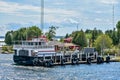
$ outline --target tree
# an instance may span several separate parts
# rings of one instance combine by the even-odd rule
[[[117,32],[115,31],[115,27],[112,33],[112,38],[111,36],[113,44],[114,45],[118,45],[119,41],[118,39]]]
[[[36,26],[31,26],[33,27],[29,27],[26,31],[28,32],[26,32],[26,36],[29,38],[38,37],[42,34],[42,31]]]
[[[118,21],[117,25],[116,23],[117,32],[118,40],[118,44],[120,41],[120,21]]]
[[[13,35],[13,31],[8,31],[5,36],[5,43],[8,45],[12,45],[13,37],[12,39]]]
[[[87,45],[87,40],[84,32],[83,31],[83,30],[79,31],[78,31],[73,38],[73,41],[72,42],[80,46],[81,46],[81,48],[88,46]]]
[[[107,30],[106,32],[105,30],[105,34],[109,36],[111,38],[112,38],[113,30]]]
[[[84,32],[87,34],[92,34],[93,30],[90,30],[88,29]]]
[[[13,41],[20,40],[18,37],[19,33],[18,31],[14,31],[13,34]]]
[[[55,32],[57,28],[58,27],[51,26],[49,30],[46,34],[47,38],[50,40],[52,40],[53,37],[55,37],[56,32]]]
[[[18,40],[25,40],[25,36],[26,28],[20,28],[18,31],[17,38],[18,36]]]
[[[65,37],[66,38],[70,37],[69,36],[68,32]]]
[[[94,43],[98,36],[103,33],[101,30],[97,30],[95,27],[94,30],[92,32],[92,39],[91,37],[92,41],[92,45],[94,45]]]
[[[99,36],[95,41],[95,46],[99,53],[101,51],[102,53],[104,49],[109,48],[112,46],[112,41],[110,37],[107,35],[103,34]]]
[[[15,31],[8,31],[5,36],[5,43],[9,45],[13,44],[12,43],[12,41],[25,40],[28,38],[30,38],[31,40],[31,38],[40,36],[42,33],[42,31],[36,26],[31,26],[33,27],[25,28],[21,28]]]

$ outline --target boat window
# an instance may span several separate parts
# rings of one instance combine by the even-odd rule
[[[25,42],[23,42],[23,45],[25,45]]]
[[[22,56],[28,56],[29,55],[29,51],[27,50],[19,50],[19,55]]]
[[[27,44],[30,45],[31,45],[29,41]]]
[[[37,41],[36,43],[35,41],[35,45],[38,45]]]
[[[41,42],[39,42],[39,45],[41,45]]]
[[[33,45],[33,42],[31,42],[31,45]]]
[[[14,50],[14,55],[17,55],[17,50]]]

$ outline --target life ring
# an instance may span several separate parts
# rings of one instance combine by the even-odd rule
[[[32,61],[34,66],[37,66],[38,64],[38,58],[34,58],[36,59],[32,59],[34,60]]]
[[[46,67],[50,66],[47,60],[46,62],[45,60],[44,65]]]
[[[73,58],[71,61],[71,63],[72,65],[80,63],[78,62],[80,61],[76,58]]]
[[[54,64],[52,59],[50,60],[49,61],[50,66],[53,66]]]
[[[97,64],[100,64],[104,62],[104,58],[102,57],[97,57]]]
[[[38,60],[38,64],[39,66],[43,66],[43,61],[42,60]]]
[[[45,61],[44,64],[45,67],[50,67],[54,65],[53,62],[53,60],[48,60],[50,61]]]
[[[73,58],[71,62],[73,64],[71,65],[76,64],[76,60]]]
[[[76,62],[76,64],[79,64],[79,59],[77,57]]]
[[[91,58],[87,58],[87,64],[91,64]]]
[[[101,57],[97,57],[97,64],[100,64],[101,62]]]
[[[101,57],[101,63],[104,63],[104,59],[105,58]]]
[[[110,61],[110,56],[107,56],[106,59],[106,63],[109,63]]]

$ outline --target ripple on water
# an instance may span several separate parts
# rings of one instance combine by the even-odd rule
[[[98,65],[97,64],[85,65],[87,64],[74,65],[58,66],[57,66],[50,68],[39,67],[27,66],[23,66],[13,65],[12,54],[8,55],[4,54],[6,55],[1,54],[3,55],[0,54],[1,58],[0,59],[0,80],[120,80],[120,64],[119,62],[109,63],[111,64],[106,64],[106,63]]]

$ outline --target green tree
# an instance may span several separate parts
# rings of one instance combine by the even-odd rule
[[[68,32],[65,37],[66,38],[70,37],[69,36]]]
[[[5,36],[5,43],[8,45],[12,45],[13,37],[12,39],[13,35],[13,31],[8,31]]]
[[[78,31],[73,38],[73,41],[72,42],[80,46],[81,46],[81,48],[88,46],[87,45],[87,40],[84,32],[83,31],[83,30],[79,31]]]
[[[90,30],[88,29],[84,32],[87,34],[92,34],[93,30]]]
[[[45,33],[48,39],[51,40],[52,40],[53,37],[55,37],[56,32],[55,32],[57,28],[58,27],[51,26],[48,32],[46,33]]]
[[[11,45],[13,41],[24,40],[27,38],[31,38],[40,36],[42,33],[42,31],[36,26],[31,26],[33,27],[25,28],[21,28],[15,31],[8,31],[5,36],[5,43],[9,45]]]
[[[115,27],[112,33],[112,39],[113,45],[118,45],[119,41],[118,39],[117,32],[115,31]]]
[[[111,38],[112,38],[113,30],[106,30],[105,33],[107,35]]]
[[[107,35],[103,34],[99,36],[95,41],[95,45],[96,49],[100,52],[101,51],[102,53],[104,49],[109,48],[112,46],[112,41],[110,37]]]
[[[20,40],[18,37],[19,33],[18,31],[14,31],[13,34],[13,41]]]
[[[118,21],[117,25],[116,23],[117,32],[118,40],[118,44],[120,41],[120,21]]]
[[[18,40],[25,40],[25,36],[26,28],[21,28],[18,30],[18,34],[17,37],[18,35]]]
[[[100,30],[97,30],[95,27],[94,30],[92,32],[92,38],[91,36],[92,42],[92,44],[93,46],[95,41],[99,35],[103,34],[104,33]]]
[[[27,38],[39,37],[42,33],[42,32],[37,26],[33,26],[26,29],[27,32],[26,33]]]

